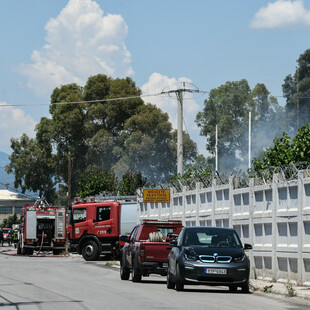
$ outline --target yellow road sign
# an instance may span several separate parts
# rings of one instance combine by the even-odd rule
[[[168,189],[143,189],[143,202],[146,203],[158,203],[158,202],[162,203],[166,203],[170,202],[170,190]]]

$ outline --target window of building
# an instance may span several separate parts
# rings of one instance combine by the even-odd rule
[[[15,207],[15,214],[20,214],[21,212],[22,207]]]
[[[12,208],[13,207],[5,206],[1,206],[0,209],[0,214],[11,214],[13,213]]]

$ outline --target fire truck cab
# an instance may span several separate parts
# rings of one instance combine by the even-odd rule
[[[120,244],[119,240],[120,234],[130,233],[132,229],[136,224],[137,220],[137,205],[136,201],[105,201],[101,202],[92,198],[90,201],[76,201],[76,204],[72,206],[71,212],[71,219],[68,231],[68,236],[70,243],[69,252],[76,252],[82,255],[84,259],[88,261],[97,260],[101,254],[110,255],[117,258],[119,255]]]

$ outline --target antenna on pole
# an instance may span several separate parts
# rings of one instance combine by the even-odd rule
[[[179,175],[183,175],[183,105],[184,93],[197,93],[202,92],[193,84],[185,81],[180,83],[183,85],[181,87],[183,88],[179,88],[174,90],[162,91],[161,94],[167,94],[171,97],[174,95],[178,102],[178,111],[177,132],[177,174]],[[187,83],[189,86],[185,87]]]

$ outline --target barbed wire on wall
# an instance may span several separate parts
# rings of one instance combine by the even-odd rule
[[[253,170],[247,172],[241,171],[243,170],[237,171],[234,170],[230,171],[214,172],[209,176],[201,176],[184,179],[179,179],[165,185],[165,188],[175,188],[176,192],[181,192],[185,185],[189,190],[193,190],[196,188],[196,184],[199,183],[205,188],[212,187],[214,181],[216,185],[222,185],[229,184],[231,176],[232,177],[233,187],[236,188],[245,188],[250,186],[251,178],[255,185],[265,185],[273,183],[273,176],[276,174],[281,181],[288,181],[297,180],[299,171],[304,170],[306,178],[310,178],[310,162],[299,162],[286,165],[282,165],[277,167],[269,167],[258,172]]]

